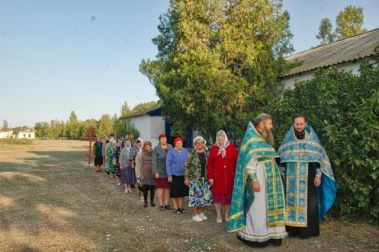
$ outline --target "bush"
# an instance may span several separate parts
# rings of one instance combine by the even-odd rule
[[[378,199],[379,187],[379,156],[378,152],[379,146],[379,70],[376,64],[363,63],[360,67],[360,76],[355,75],[332,68],[316,71],[314,79],[297,83],[293,90],[287,90],[279,101],[273,103],[267,110],[273,115],[276,128],[275,136],[283,137],[291,124],[295,114],[304,114],[317,133],[331,160],[338,188],[337,200],[332,212],[335,216],[345,219],[362,218],[372,223],[379,224],[379,203]]]
[[[0,144],[11,144],[28,145],[33,144],[33,141],[30,139],[22,139],[10,138],[6,138],[4,139],[0,139]]]

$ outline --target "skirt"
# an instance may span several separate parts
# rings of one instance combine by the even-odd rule
[[[211,186],[212,186],[209,182],[204,179],[201,179],[203,180],[199,182],[195,181],[190,181],[189,186],[189,207],[197,207],[210,206],[213,202],[212,198],[212,194],[210,190]]]
[[[121,183],[124,184],[134,185],[136,182],[136,178],[135,169],[134,169],[130,167],[127,167],[123,169],[121,173]]]
[[[167,178],[156,178],[155,180],[155,184],[158,189],[166,189],[170,188],[170,183],[169,183]]]
[[[184,183],[184,176],[172,176],[172,182],[170,188],[170,197],[173,198],[179,198],[183,197],[188,196],[188,188]]]
[[[232,195],[226,194],[213,194],[213,199],[214,203],[218,203],[228,205],[232,204],[231,203]]]
[[[102,166],[103,164],[103,156],[96,156],[94,162],[95,166]]]

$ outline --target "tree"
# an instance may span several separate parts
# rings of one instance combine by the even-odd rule
[[[187,126],[192,126],[207,136],[213,135],[219,128],[235,133],[240,137],[248,122],[261,106],[268,103],[272,97],[280,94],[280,87],[277,77],[287,68],[282,56],[292,51],[292,47],[289,41],[292,35],[289,29],[289,14],[281,9],[281,1],[244,0],[238,1],[211,1],[177,0],[171,2],[169,11],[160,17],[159,35],[152,40],[157,47],[159,52],[155,60],[143,60],[140,66],[141,72],[146,75],[155,87],[163,105],[165,113],[173,124],[173,134],[184,131]]]
[[[319,27],[319,32],[316,36],[316,38],[321,40],[321,45],[328,44],[335,41],[335,33],[333,32],[333,28],[331,22],[329,18],[323,18]]]
[[[70,115],[69,119],[66,125],[66,136],[70,139],[77,139],[79,138],[80,128],[78,119],[74,111],[72,111]]]
[[[144,111],[148,109],[150,109],[158,105],[160,103],[157,101],[150,101],[152,102],[147,102],[138,104],[134,107],[133,108],[131,112],[132,113],[140,112]]]
[[[121,106],[121,116],[125,116],[129,114],[130,114],[131,110],[128,104],[126,103],[128,102],[124,102]]]
[[[89,119],[85,120],[85,121],[81,123],[81,136],[89,136],[89,128],[91,127],[95,129],[95,133],[96,135],[97,128],[97,124],[98,124],[96,119]]]
[[[112,133],[114,133],[114,122],[110,115],[104,113],[98,123],[97,128],[96,136],[104,138],[108,136]]]
[[[353,36],[365,31],[365,29],[363,29],[363,22],[364,16],[362,7],[357,7],[350,5],[344,9],[344,10],[339,13],[336,19],[336,23],[337,25],[336,29],[336,33],[339,39],[346,38]]]
[[[10,130],[9,129],[9,125],[7,120],[3,120],[3,125],[1,129],[1,130],[6,131]]]
[[[36,133],[36,137],[42,138],[46,138],[48,137],[49,129],[49,123],[47,122],[37,122],[34,127],[35,133]]]

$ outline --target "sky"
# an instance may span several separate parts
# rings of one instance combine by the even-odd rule
[[[11,0],[0,0],[0,120],[7,120],[11,127],[26,125],[33,126],[37,122],[55,119],[66,121],[73,110],[81,120],[92,118],[99,119],[102,114],[120,114],[120,106],[125,101],[132,107],[142,102],[147,102],[158,99],[154,88],[145,76],[139,72],[139,65],[142,59],[153,59],[157,53],[156,48],[150,40],[158,34],[159,16],[168,10],[170,0]],[[379,27],[379,1],[375,0],[350,1],[340,0],[309,0],[305,1],[295,0],[284,0],[284,8],[291,14],[290,28],[294,36],[292,40],[296,52],[306,50],[318,44],[316,37],[321,18],[328,17],[333,21],[340,11],[350,4],[364,7],[364,27],[370,30]]]

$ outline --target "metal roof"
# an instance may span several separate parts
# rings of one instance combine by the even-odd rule
[[[357,60],[375,55],[374,49],[379,45],[379,28],[376,29],[372,30],[344,39],[325,45],[316,47],[309,50],[297,53],[286,58],[287,62],[294,63],[299,62],[299,65],[294,67],[281,77],[286,77],[313,70],[320,68]]]

